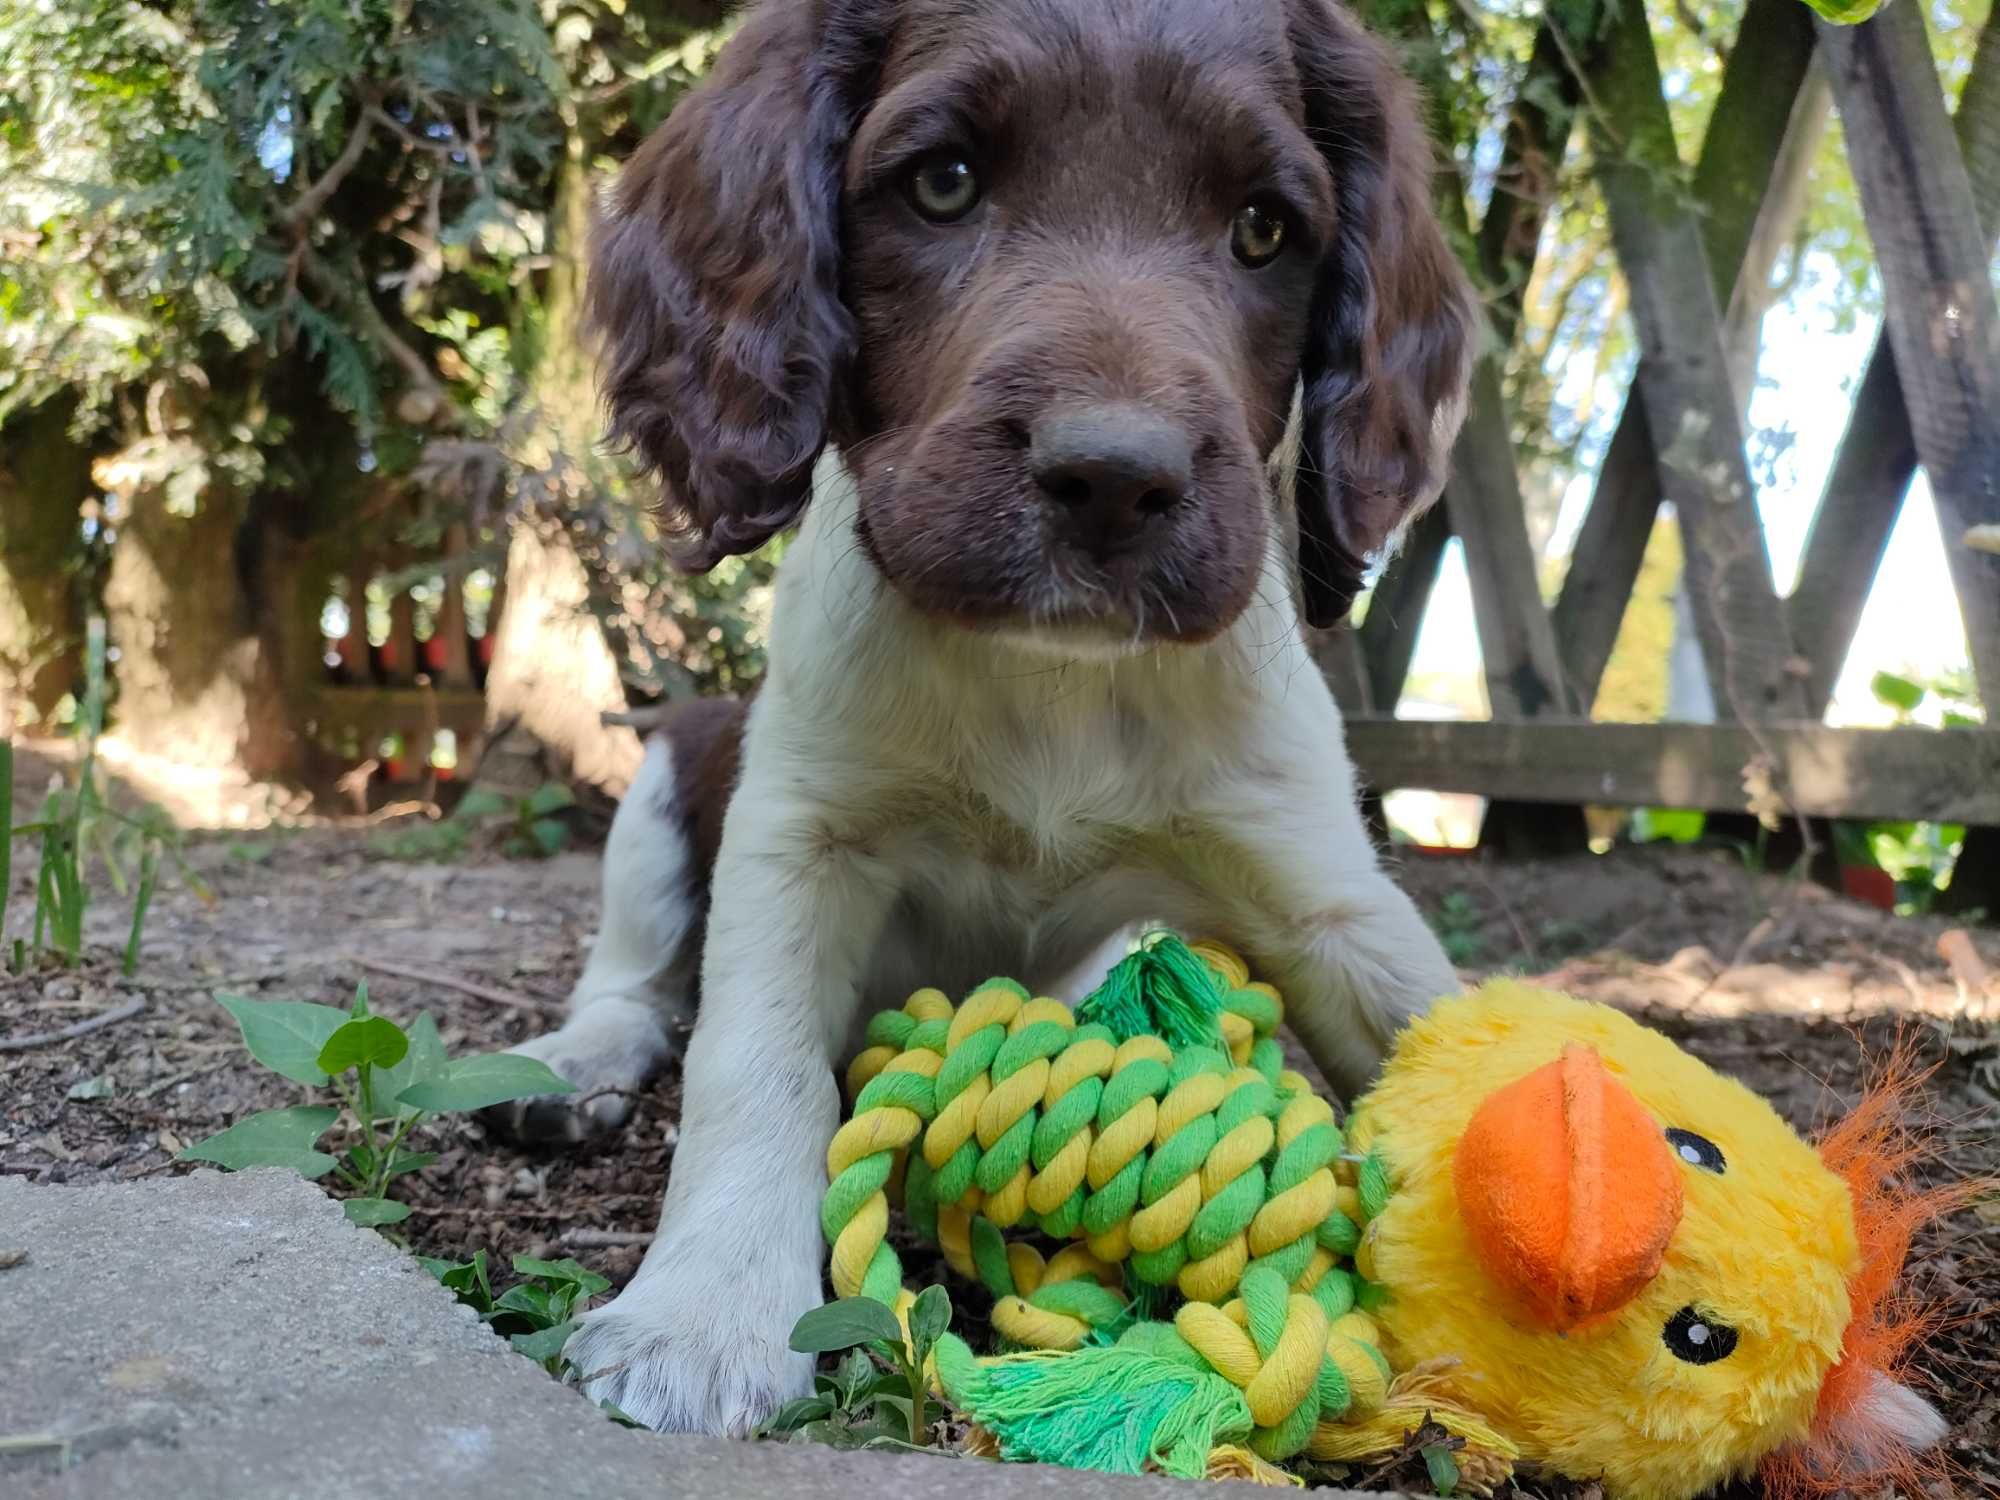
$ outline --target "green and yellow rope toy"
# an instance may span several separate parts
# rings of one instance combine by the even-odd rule
[[[822,1218],[836,1295],[874,1297],[906,1316],[911,1299],[888,1233],[893,1196],[918,1234],[994,1295],[993,1329],[1018,1352],[982,1361],[951,1336],[937,1346],[935,1374],[946,1395],[994,1438],[1003,1456],[1102,1469],[1295,1481],[1272,1465],[1297,1456],[1350,1461],[1393,1450],[1428,1416],[1468,1442],[1471,1481],[1503,1475],[1513,1448],[1469,1414],[1436,1397],[1423,1371],[1395,1380],[1367,1309],[1377,1291],[1351,1267],[1365,1225],[1388,1199],[1382,1163],[1344,1140],[1331,1106],[1283,1064],[1274,1033],[1283,1016],[1282,998],[1225,948],[1156,933],[1074,1012],[1002,978],[985,982],[956,1007],[932,988],[875,1017],[846,1079],[853,1113],[831,1142]],[[1062,1244],[1051,1256],[1010,1235],[1029,1230]],[[1170,1323],[1150,1318],[1178,1298]]]

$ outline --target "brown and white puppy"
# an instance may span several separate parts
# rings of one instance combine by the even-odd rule
[[[790,1325],[822,1296],[816,1207],[839,1102],[831,1068],[862,1014],[930,983],[955,992],[997,972],[1053,988],[1139,921],[1164,920],[1231,939],[1286,992],[1295,1031],[1338,1087],[1363,1082],[1400,1024],[1456,981],[1424,922],[1379,868],[1360,819],[1339,716],[1299,632],[1342,615],[1370,558],[1439,489],[1473,350],[1471,301],[1428,207],[1430,159],[1411,94],[1381,46],[1330,0],[767,0],[625,172],[598,246],[593,286],[615,428],[661,476],[685,561],[701,568],[804,520],[780,574],[768,678],[743,724],[705,704],[653,742],[606,851],[604,926],[562,1030],[528,1045],[583,1088],[512,1112],[523,1134],[570,1138],[622,1119],[621,1099],[667,1057],[669,1021],[699,994],[681,1133],[658,1236],[632,1284],[581,1327],[567,1350],[593,1393],[659,1428],[741,1433],[808,1386],[811,1361],[786,1349]]]

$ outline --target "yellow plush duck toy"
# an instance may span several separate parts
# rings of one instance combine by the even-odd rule
[[[1616,1500],[1681,1500],[1763,1463],[1767,1489],[1805,1494],[1897,1468],[1945,1434],[1933,1407],[1898,1378],[1897,1363],[1918,1327],[1894,1306],[1894,1289],[1913,1227],[1944,1204],[1896,1192],[1896,1091],[1876,1094],[1815,1152],[1760,1098],[1617,1010],[1503,980],[1439,1006],[1404,1034],[1378,1085],[1358,1106],[1348,1146],[1380,1154],[1395,1189],[1367,1227],[1355,1260],[1363,1275],[1389,1290],[1376,1315],[1398,1368],[1448,1360],[1448,1388],[1515,1441],[1526,1461],[1563,1475],[1601,1479]]]
[[[1912,1155],[1902,1122],[1911,1073],[1901,1066],[1815,1149],[1754,1094],[1613,1008],[1498,980],[1411,1023],[1349,1122],[1336,1170],[1346,1181],[1317,1240],[1355,1270],[1320,1273],[1325,1254],[1296,1282],[1252,1263],[1231,1301],[1056,1352],[978,1360],[955,1338],[939,1345],[938,1369],[951,1400],[990,1434],[1003,1456],[1100,1468],[1288,1479],[1268,1462],[1296,1454],[1354,1462],[1392,1453],[1427,1416],[1465,1444],[1466,1480],[1483,1490],[1515,1464],[1602,1484],[1608,1500],[1689,1500],[1728,1478],[1759,1470],[1769,1495],[1801,1500],[1869,1480],[1912,1476],[1946,1424],[1903,1379],[1904,1360],[1924,1326],[1896,1290],[1915,1227],[1971,1195],[1973,1185],[1918,1195],[1900,1187]],[[1359,1352],[1379,1361],[1394,1384],[1376,1384]],[[1304,1081],[1284,1074],[1280,1096],[1296,1099]]]

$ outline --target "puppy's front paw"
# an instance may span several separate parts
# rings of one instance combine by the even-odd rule
[[[789,1332],[798,1316],[820,1300],[816,1276],[789,1291],[753,1266],[739,1265],[740,1274],[714,1282],[702,1277],[678,1274],[664,1261],[662,1270],[649,1278],[645,1271],[613,1302],[589,1315],[564,1350],[590,1400],[611,1403],[634,1419],[658,1431],[746,1437],[788,1401],[810,1392],[814,1361],[788,1349]]]
[[[652,1009],[636,1001],[608,998],[592,1003],[557,1030],[507,1050],[535,1058],[576,1087],[573,1093],[532,1096],[492,1106],[481,1117],[510,1138],[528,1144],[574,1143],[619,1126],[631,1115],[634,1094],[657,1072],[671,1053],[668,1037]]]

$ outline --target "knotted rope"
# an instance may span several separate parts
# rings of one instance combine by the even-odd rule
[[[899,1193],[913,1228],[994,1295],[993,1327],[1017,1348],[1145,1356],[1150,1368],[1171,1368],[1170,1384],[1203,1381],[1223,1428],[1242,1428],[1264,1459],[1307,1451],[1318,1427],[1379,1409],[1391,1379],[1371,1322],[1355,1306],[1361,1283],[1337,1262],[1359,1244],[1358,1195],[1335,1178],[1343,1141],[1331,1107],[1283,1064],[1274,1033],[1285,1014],[1283,1000],[1225,948],[1157,934],[1074,1013],[1007,980],[988,980],[956,1007],[937,990],[921,990],[868,1025],[868,1046],[847,1071],[853,1114],[830,1143],[820,1225],[831,1247],[834,1292],[906,1307],[900,1260],[888,1242],[891,1197]],[[946,1380],[996,1397],[1020,1384],[1002,1361],[981,1374],[961,1345]],[[1186,1300],[1171,1324],[1135,1320],[1170,1290]],[[1005,1236],[1027,1229],[1066,1243],[1049,1255]]]

